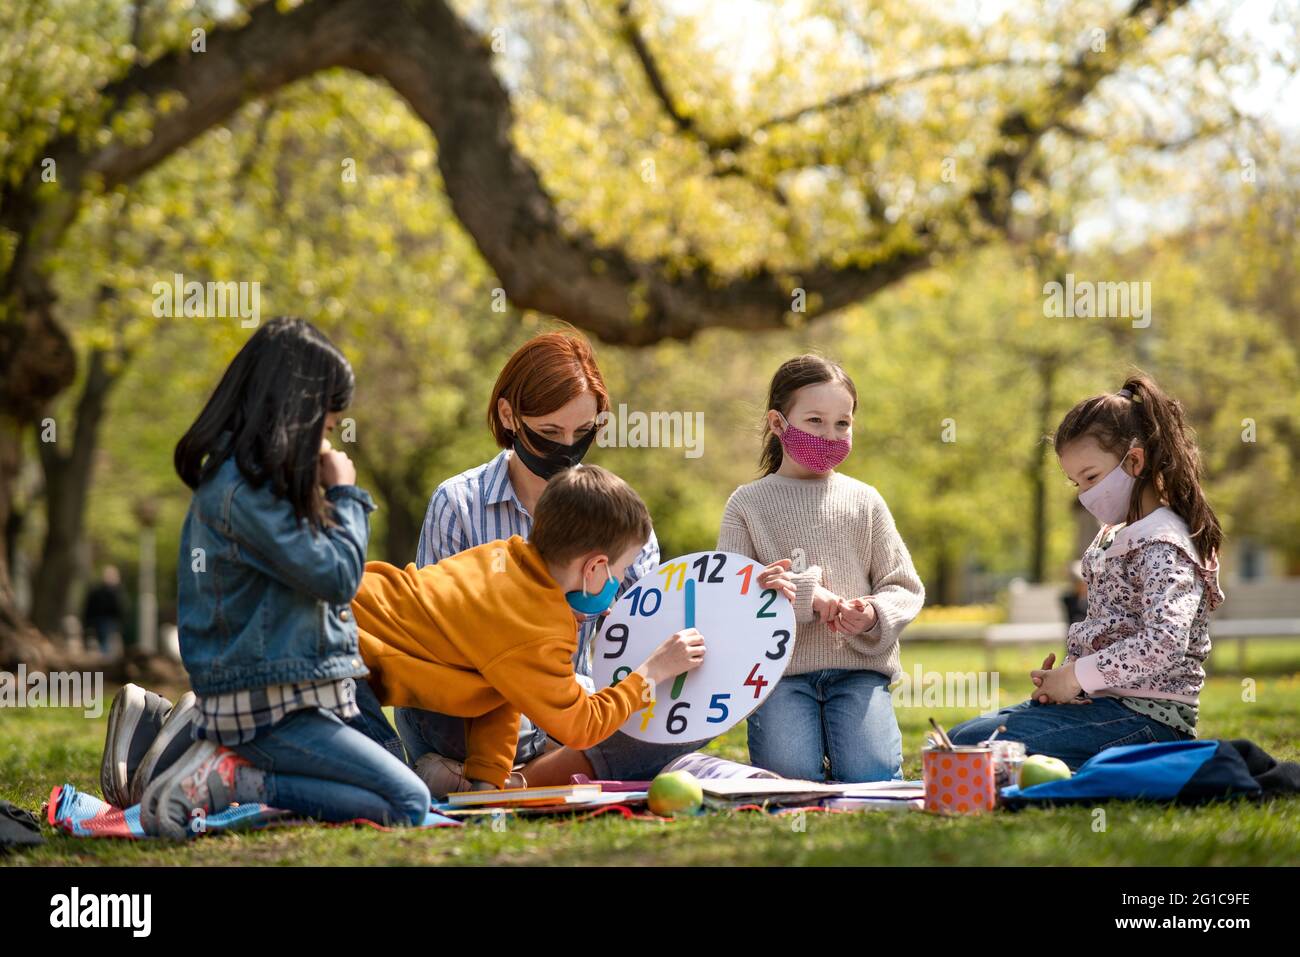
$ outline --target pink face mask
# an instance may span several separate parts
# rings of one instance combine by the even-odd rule
[[[782,415],[781,420],[786,429],[779,437],[784,450],[794,461],[813,472],[824,473],[833,469],[845,459],[851,450],[851,441],[844,439],[826,439],[791,426]]]
[[[1126,519],[1133,489],[1136,479],[1125,471],[1122,461],[1098,483],[1078,496],[1079,502],[1103,525],[1119,524]]]

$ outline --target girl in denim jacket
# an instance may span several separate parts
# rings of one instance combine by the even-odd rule
[[[175,449],[176,471],[195,492],[181,535],[178,591],[180,648],[196,697],[187,704],[194,742],[182,756],[142,787],[141,822],[147,833],[179,838],[201,830],[202,816],[236,802],[259,802],[330,822],[364,818],[382,823],[419,824],[429,808],[429,790],[400,758],[358,727],[386,722],[365,681],[350,603],[362,577],[369,533],[370,495],[355,485],[355,469],[346,454],[332,450],[325,438],[351,400],[355,380],[348,361],[317,329],[301,319],[275,319],[259,330],[236,356],[198,418]],[[139,732],[151,723],[147,713],[125,720],[110,716],[110,743],[115,723]],[[141,750],[142,741],[118,748],[124,755]]]

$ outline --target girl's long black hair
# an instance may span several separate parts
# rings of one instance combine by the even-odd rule
[[[303,319],[279,316],[263,325],[238,352],[196,420],[175,447],[174,464],[179,477],[193,490],[213,474],[228,455],[233,454],[241,472],[255,488],[269,482],[273,493],[290,501],[298,518],[319,529],[331,523],[333,517],[317,477],[326,413],[342,411],[350,405],[355,385],[354,374],[346,358],[319,330]],[[225,431],[231,433],[227,442],[220,442]]]

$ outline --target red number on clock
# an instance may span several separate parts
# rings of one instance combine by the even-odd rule
[[[766,687],[769,683],[762,676],[757,674],[760,664],[756,663],[751,670],[750,674],[744,683],[745,686],[751,686],[755,688],[754,695],[756,699],[760,697],[762,688]]]
[[[737,576],[743,576],[743,582],[740,594],[743,595],[747,594],[750,584],[752,571],[754,567],[752,562],[736,573]]]

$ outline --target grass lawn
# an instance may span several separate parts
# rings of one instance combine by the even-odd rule
[[[1093,808],[1038,809],[973,818],[945,819],[921,813],[806,814],[800,831],[793,818],[746,812],[710,815],[671,822],[624,821],[609,815],[587,822],[509,820],[501,831],[484,822],[457,829],[384,833],[362,828],[291,828],[207,837],[180,846],[160,841],[84,840],[49,834],[46,847],[0,860],[5,866],[43,864],[416,864],[897,865],[1236,865],[1293,864],[1300,859],[1300,799],[1261,805],[1241,801],[1193,809],[1129,803],[1105,804],[1105,831],[1094,830]],[[1237,662],[1235,647],[1219,653],[1225,671],[1211,674],[1201,700],[1201,737],[1251,738],[1279,759],[1300,760],[1300,641],[1269,640],[1250,643],[1244,674],[1227,673]],[[13,709],[0,711],[0,796],[36,812],[54,785],[67,782],[96,794],[109,696],[107,688],[104,715],[91,721],[75,709]],[[963,671],[984,668],[983,650],[974,645],[905,642],[903,671]],[[898,708],[904,739],[905,777],[919,780],[921,736],[931,713],[949,728],[978,709]],[[1048,648],[999,650],[1001,704],[1021,701],[1029,692],[1028,668],[1039,665]],[[709,745],[708,751],[746,761],[744,724]],[[1243,701],[1243,683],[1253,682],[1255,701]]]

